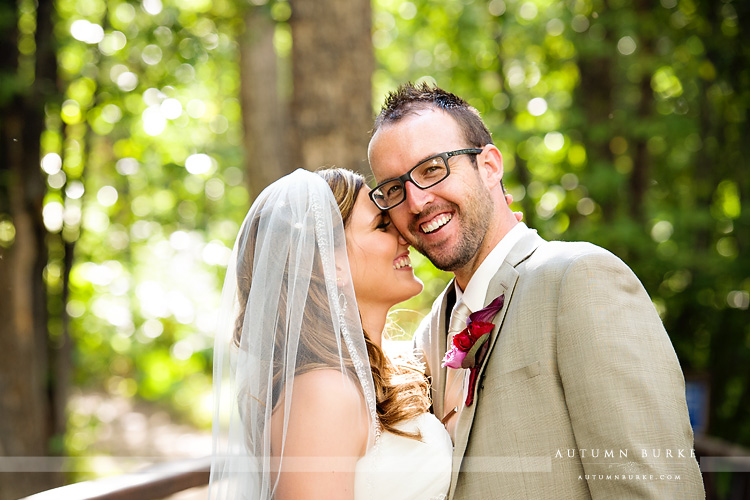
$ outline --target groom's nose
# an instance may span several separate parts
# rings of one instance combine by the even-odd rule
[[[416,214],[421,213],[426,205],[431,202],[434,197],[427,189],[420,189],[411,182],[407,182],[405,185],[406,194],[405,204],[407,204],[411,213]]]

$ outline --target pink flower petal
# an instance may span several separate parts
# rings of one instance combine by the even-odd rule
[[[466,352],[460,350],[454,346],[449,350],[446,353],[441,366],[444,367],[459,369],[463,361],[467,354]]]

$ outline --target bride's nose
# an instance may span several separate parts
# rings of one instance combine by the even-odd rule
[[[398,237],[398,241],[399,245],[403,246],[407,246],[409,245],[408,241],[404,239],[402,235],[399,232]]]

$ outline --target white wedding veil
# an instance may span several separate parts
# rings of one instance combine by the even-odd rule
[[[271,457],[271,418],[275,409],[283,408],[282,444],[285,440],[293,397],[295,375],[321,368],[338,370],[361,389],[370,426],[368,446],[373,444],[379,429],[373,380],[365,341],[349,272],[343,223],[337,203],[326,181],[317,174],[300,169],[275,182],[263,191],[254,202],[240,229],[226,273],[214,347],[214,394],[213,455],[210,477],[210,499],[266,499],[273,498],[279,458],[284,467],[284,450]]]

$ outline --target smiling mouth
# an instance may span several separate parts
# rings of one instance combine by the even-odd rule
[[[393,268],[394,270],[398,270],[406,267],[411,268],[411,261],[409,256],[408,254],[398,258],[394,261]]]
[[[432,233],[440,228],[449,222],[453,218],[452,214],[446,213],[442,214],[428,222],[420,225],[420,229],[426,234]]]

